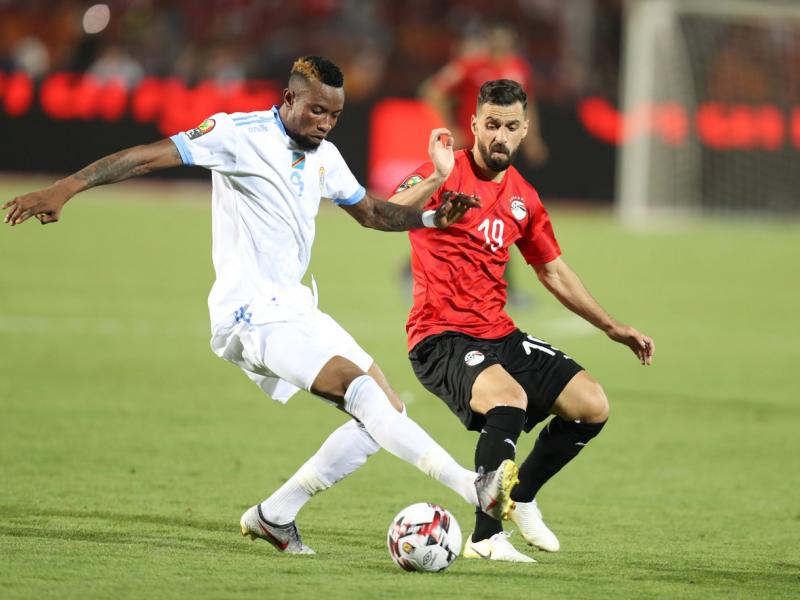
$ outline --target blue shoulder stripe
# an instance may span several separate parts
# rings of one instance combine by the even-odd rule
[[[242,116],[232,117],[233,122],[239,122],[254,119],[270,119],[275,118],[271,115],[264,115],[253,113],[249,113],[251,114],[246,114]]]
[[[257,119],[253,119],[245,121],[235,121],[234,124],[238,127],[255,124],[261,124],[274,123],[274,119],[255,118]]]

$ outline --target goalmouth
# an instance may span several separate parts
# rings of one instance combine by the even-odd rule
[[[621,97],[625,121],[617,173],[617,212],[625,222],[643,224],[668,219],[702,216],[773,217],[800,216],[800,2],[789,0],[629,0],[626,8]]]

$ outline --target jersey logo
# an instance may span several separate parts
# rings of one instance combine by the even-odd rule
[[[323,166],[320,166],[319,171],[319,182],[320,194],[324,193],[325,169]]]
[[[510,202],[512,215],[519,221],[523,220],[528,216],[528,211],[525,205],[522,197],[518,196],[512,197]]]
[[[407,179],[406,178],[403,182],[395,191],[395,193],[399,193],[416,185],[424,179],[419,175],[410,175]]]
[[[305,153],[293,151],[292,154],[292,169],[304,170],[306,157]]]
[[[483,362],[485,358],[484,354],[481,351],[474,350],[467,353],[464,358],[465,363],[470,367],[475,366]]]
[[[215,120],[210,118],[205,120],[199,125],[195,128],[186,132],[187,137],[191,140],[194,140],[208,133],[214,129],[215,125]]]

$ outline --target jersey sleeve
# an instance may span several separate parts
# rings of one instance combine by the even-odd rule
[[[394,194],[399,193],[416,185],[433,173],[433,164],[430,162],[426,162],[402,179],[394,188]]]
[[[229,115],[225,113],[218,113],[205,120],[195,128],[174,135],[170,138],[176,146],[184,164],[190,166],[199,166],[223,172],[235,172],[237,164],[237,134],[235,125]]]
[[[561,255],[560,247],[555,237],[551,221],[547,212],[537,195],[533,204],[529,209],[533,217],[529,219],[523,235],[516,244],[527,263],[531,265],[541,265],[556,259]]]
[[[347,206],[356,204],[364,198],[366,190],[356,179],[338,150],[333,144],[328,144],[326,149],[329,154],[320,171],[320,186],[322,197],[330,199],[339,206]]]

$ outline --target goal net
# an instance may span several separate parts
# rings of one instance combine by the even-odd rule
[[[800,217],[800,2],[793,0],[628,0],[622,77],[623,137],[617,177],[617,207],[622,219],[631,222],[650,222],[662,218],[703,215]]]

